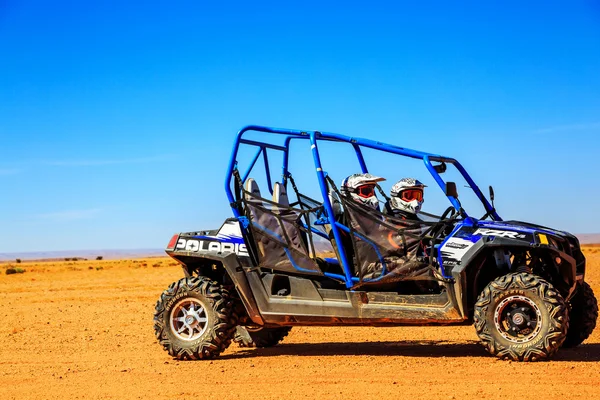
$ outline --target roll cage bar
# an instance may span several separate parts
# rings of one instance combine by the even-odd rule
[[[266,149],[278,150],[283,152],[283,162],[281,184],[287,186],[290,142],[294,139],[310,140],[314,164],[320,189],[323,199],[323,205],[336,242],[341,243],[341,231],[348,228],[334,220],[333,208],[329,198],[326,180],[326,173],[322,168],[318,147],[318,141],[331,141],[351,144],[356,154],[362,173],[369,173],[362,152],[362,147],[422,160],[430,173],[441,189],[446,193],[446,184],[434,167],[433,162],[445,163],[454,165],[482,203],[486,211],[494,221],[502,220],[470,176],[458,161],[452,158],[405,148],[369,139],[350,137],[334,133],[315,131],[307,131],[250,125],[241,129],[236,136],[225,180],[225,190],[235,218],[242,217],[239,213],[231,186],[237,164],[238,151],[241,144],[259,147],[247,170],[240,178],[244,183],[262,154],[269,192],[273,194],[273,186]],[[250,131],[283,135],[287,135],[283,146],[269,143],[245,139],[244,134]],[[351,287],[353,279],[347,257],[342,246],[338,246],[345,277],[347,287]],[[470,218],[457,199],[452,196],[447,196],[454,209],[462,214],[465,219]]]

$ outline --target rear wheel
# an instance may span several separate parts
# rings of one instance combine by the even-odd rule
[[[154,331],[159,342],[170,355],[180,360],[207,359],[216,357],[230,345],[237,321],[236,315],[232,312],[234,304],[229,295],[228,291],[216,282],[204,277],[188,277],[173,283],[168,289],[163,292],[156,305],[154,319]]]
[[[258,348],[273,347],[283,340],[288,334],[291,329],[290,327],[274,328],[254,327],[246,326],[248,327],[241,326],[237,326],[234,340],[238,345],[240,347],[260,347]]]
[[[563,347],[573,347],[577,346],[587,339],[594,330],[598,316],[598,303],[590,286],[585,281],[577,284],[577,291],[569,303],[570,308],[569,315],[569,327]]]
[[[567,306],[563,298],[550,283],[539,277],[528,273],[513,273],[495,279],[482,291],[475,305],[474,324],[478,335],[488,352],[500,358],[518,361],[534,361],[548,358],[555,354],[565,340],[569,323]]]

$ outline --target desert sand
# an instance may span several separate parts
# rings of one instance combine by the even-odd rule
[[[162,291],[173,281],[183,277],[181,268],[167,257],[135,260],[21,263],[26,273],[7,275],[3,272],[9,264],[0,264],[0,339],[0,399],[314,399],[562,399],[600,399],[600,327],[577,349],[562,349],[552,361],[527,363],[502,361],[488,355],[480,344],[472,326],[448,327],[349,328],[295,327],[281,345],[268,349],[243,349],[234,344],[216,360],[186,362],[174,360],[158,345],[154,336],[152,319],[155,303]],[[600,298],[600,247],[585,247],[588,264],[587,280]]]

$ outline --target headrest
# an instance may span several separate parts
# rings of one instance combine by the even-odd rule
[[[248,201],[258,201],[261,196],[261,193],[257,183],[254,179],[250,178],[248,178],[245,183],[245,190],[248,192],[252,193],[253,196],[249,196],[248,194],[245,194],[247,202]]]
[[[287,194],[286,189],[283,185],[278,182],[276,182],[273,188],[273,195],[272,200],[273,202],[278,204],[283,207],[289,207],[289,200]]]

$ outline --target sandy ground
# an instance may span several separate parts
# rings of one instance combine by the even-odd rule
[[[240,349],[234,344],[218,359],[211,361],[181,362],[169,358],[153,337],[152,320],[154,305],[162,290],[183,275],[180,268],[166,258],[127,261],[85,261],[54,263],[20,264],[27,272],[23,274],[4,275],[5,264],[0,265],[0,339],[0,399],[335,399],[393,398],[398,399],[600,399],[600,327],[582,346],[572,350],[562,349],[551,362],[521,363],[502,361],[488,355],[478,343],[473,327],[325,328],[294,328],[282,345],[269,349]],[[588,281],[600,296],[600,248],[588,248]]]

